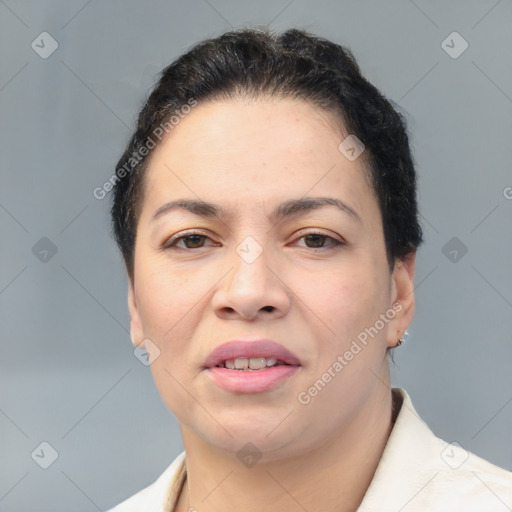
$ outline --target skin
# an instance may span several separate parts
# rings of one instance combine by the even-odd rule
[[[132,341],[141,346],[147,338],[160,352],[150,367],[162,398],[179,421],[187,458],[187,480],[176,508],[180,512],[192,507],[201,511],[356,511],[369,485],[393,423],[387,349],[395,345],[411,321],[414,313],[413,282],[415,255],[396,263],[392,274],[388,268],[380,210],[361,157],[350,162],[337,148],[346,136],[330,114],[299,100],[262,98],[257,100],[237,99],[199,104],[157,147],[151,157],[137,230],[133,275],[128,294]],[[211,350],[228,340],[270,338],[294,352],[302,362],[299,371],[275,388],[264,393],[242,394],[230,392],[215,385],[201,367]],[[355,338],[395,304],[402,308],[306,406],[297,399],[350,347]],[[307,197],[334,197],[354,209],[360,220],[329,205],[276,221],[267,216],[281,202]],[[178,207],[153,219],[160,206],[178,199],[204,200],[224,207],[228,213],[220,218],[200,216]],[[237,254],[236,247],[250,235],[264,250],[254,262],[248,263]],[[254,467],[245,467],[236,454],[247,442],[254,444],[263,456]],[[173,246],[169,239],[191,229],[206,237],[183,239]],[[305,236],[316,233],[330,238]]]

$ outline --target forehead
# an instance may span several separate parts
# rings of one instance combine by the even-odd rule
[[[244,155],[254,158],[256,151],[263,158],[280,160],[285,156],[290,159],[295,155],[302,158],[310,156],[316,145],[322,140],[336,150],[341,139],[346,136],[339,121],[334,114],[304,101],[282,97],[280,98],[234,99],[227,101],[204,102],[193,108],[189,114],[183,117],[154,152],[159,153],[164,148],[178,151],[191,162],[205,157],[208,152],[219,159],[232,156],[244,160]]]
[[[148,166],[144,204],[149,203],[156,208],[176,197],[199,198],[246,207],[312,195],[340,195],[356,209],[363,210],[376,206],[374,195],[362,157],[350,162],[339,150],[340,143],[347,135],[335,115],[303,101],[286,98],[250,100],[244,99],[201,103],[192,109],[154,150]]]

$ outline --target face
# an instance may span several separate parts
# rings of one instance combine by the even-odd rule
[[[395,344],[410,322],[413,312],[412,278],[414,258],[398,263],[391,274],[386,257],[381,215],[361,157],[351,162],[337,147],[345,137],[328,113],[322,113],[305,102],[289,99],[199,103],[154,151],[149,165],[137,232],[133,279],[129,292],[132,340],[138,345],[145,345],[153,358],[151,369],[162,398],[181,423],[182,430],[218,449],[234,452],[249,441],[274,458],[298,454],[343,431],[388,378],[386,349]],[[251,370],[212,368],[207,358],[221,345],[238,340],[246,343],[217,354],[220,358],[252,355],[251,366],[272,363],[271,356],[289,364]],[[253,354],[246,346],[267,339]]]

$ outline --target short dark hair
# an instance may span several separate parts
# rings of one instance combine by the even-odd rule
[[[228,100],[240,96],[252,98],[274,96],[301,99],[335,114],[346,131],[356,136],[365,145],[364,160],[381,211],[387,258],[390,270],[394,268],[395,259],[404,259],[416,250],[422,241],[422,230],[418,220],[416,193],[416,175],[407,136],[405,119],[377,89],[363,77],[354,57],[349,49],[301,30],[291,29],[277,35],[266,29],[242,29],[224,33],[218,37],[200,42],[165,68],[139,114],[136,129],[116,167],[116,180],[111,211],[114,235],[122,253],[129,276],[133,278],[134,253],[137,225],[144,188],[144,177],[150,155],[159,142],[163,131],[168,132],[172,128],[174,119],[193,104],[209,100]]]

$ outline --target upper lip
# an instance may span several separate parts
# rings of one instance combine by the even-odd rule
[[[235,340],[224,343],[214,349],[210,354],[204,363],[204,368],[211,368],[223,363],[227,360],[233,360],[239,358],[254,358],[258,357],[273,358],[291,365],[300,366],[300,361],[298,357],[289,350],[274,341],[266,339],[260,339],[258,340],[249,341]]]

